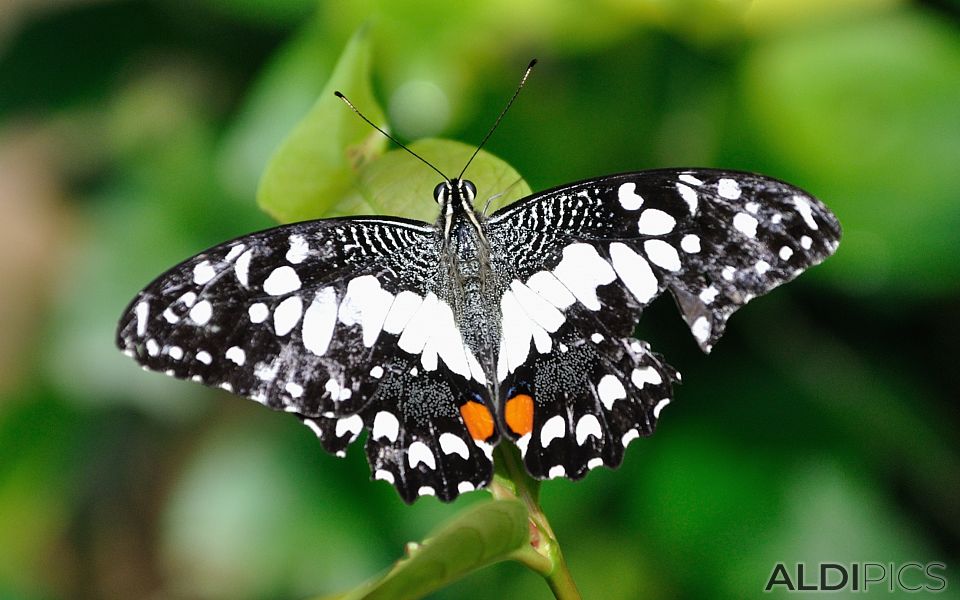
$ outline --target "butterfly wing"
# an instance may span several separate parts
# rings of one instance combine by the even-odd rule
[[[694,169],[649,171],[617,175],[577,183],[530,196],[493,214],[486,223],[496,266],[511,282],[500,300],[503,317],[497,395],[507,435],[519,444],[532,475],[580,477],[599,464],[618,466],[625,446],[634,438],[652,433],[661,408],[668,403],[679,375],[645,344],[629,337],[644,308],[666,289],[672,294],[700,347],[708,353],[722,334],[728,319],[738,308],[825,259],[836,249],[840,236],[839,222],[822,203],[796,187],[762,176],[739,172]]]
[[[488,406],[485,378],[469,359],[449,306],[436,296],[439,241],[432,226],[400,219],[359,218],[311,221],[274,228],[216,246],[184,262],[156,279],[135,297],[120,320],[116,344],[146,368],[225,389],[275,409],[294,413],[318,435],[327,450],[341,455],[364,428],[371,430],[366,449],[376,477],[392,482],[407,502],[430,492],[448,500],[464,489],[486,484],[493,473],[488,450],[498,435],[494,427],[482,429],[483,439],[473,436],[459,408],[466,405],[478,415]]]

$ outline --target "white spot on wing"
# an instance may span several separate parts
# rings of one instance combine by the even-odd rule
[[[643,203],[643,198],[639,195],[635,193],[636,187],[636,183],[632,182],[627,182],[618,187],[618,199],[622,207],[626,210],[633,211],[639,209]]]
[[[314,419],[304,419],[303,423],[307,426],[313,431],[317,438],[322,438],[323,434],[322,430]]]
[[[627,245],[620,242],[613,242],[609,249],[614,270],[627,288],[641,304],[648,304],[657,293],[659,284],[648,262]]]
[[[564,419],[561,415],[555,415],[545,422],[540,432],[540,437],[541,447],[546,449],[553,440],[557,439],[561,439],[565,436],[566,430],[566,425]]]
[[[147,301],[142,301],[136,305],[135,312],[137,321],[136,325],[136,329],[138,337],[144,336],[146,332],[148,316],[149,316],[149,305]]]
[[[600,309],[601,305],[596,293],[598,287],[612,282],[616,278],[616,274],[608,262],[601,257],[593,246],[585,243],[575,243],[565,247],[562,254],[563,258],[553,271],[558,280],[587,308],[595,311]]]
[[[651,208],[643,211],[638,221],[638,230],[641,235],[662,235],[671,232],[676,224],[676,220],[670,214],[658,209]]]
[[[687,204],[691,215],[696,214],[698,205],[698,194],[694,189],[683,183],[677,183],[676,188],[681,197]]]
[[[415,441],[409,446],[407,455],[409,468],[415,468],[422,463],[432,470],[436,469],[436,460],[430,448],[423,441]]]
[[[216,276],[216,272],[209,261],[204,260],[196,265],[193,270],[193,275],[194,283],[198,285],[203,285],[207,283]]]
[[[439,301],[435,294],[429,291],[422,303],[405,326],[397,344],[401,349],[411,354],[421,354],[435,324],[436,312]]]
[[[380,379],[384,373],[384,369],[378,365],[373,367],[370,371],[370,375],[376,379]]]
[[[717,184],[718,194],[722,197],[732,200],[740,199],[742,192],[738,182],[733,179],[727,178],[721,178]]]
[[[758,223],[757,219],[748,213],[741,212],[734,215],[733,222],[734,227],[748,237],[752,238],[756,236]]]
[[[289,248],[286,254],[287,261],[293,264],[299,264],[305,260],[310,250],[309,245],[304,237],[298,234],[294,234],[289,237]]]
[[[287,264],[274,269],[266,279],[263,284],[263,289],[267,294],[275,296],[286,294],[300,289],[301,283],[300,279],[295,270]]]
[[[371,434],[374,440],[385,438],[391,442],[396,442],[399,432],[399,422],[396,416],[389,412],[384,411],[380,411],[375,416]]]
[[[152,338],[147,340],[145,345],[148,355],[153,357],[158,356],[160,351],[160,347],[156,340]]]
[[[232,246],[225,257],[224,261],[230,262],[237,258],[243,251],[246,245],[239,243]]]
[[[252,249],[243,253],[236,261],[234,265],[234,271],[239,282],[245,287],[249,287],[249,280],[248,278],[250,262],[252,257]]]
[[[683,182],[694,185],[699,186],[704,182],[691,174],[687,173],[684,173],[680,175],[679,174],[678,179]]]
[[[300,385],[294,382],[287,382],[284,387],[285,391],[293,398],[298,398],[302,396],[305,389]]]
[[[709,305],[714,301],[717,296],[719,292],[717,288],[711,285],[701,291],[699,295],[700,300],[705,304]]]
[[[670,398],[664,398],[658,402],[655,406],[653,410],[653,414],[655,419],[659,419],[659,416],[663,408],[667,406],[670,402]]]
[[[471,376],[470,366],[467,360],[467,352],[462,339],[451,308],[445,301],[438,301],[437,313],[434,317],[434,327],[431,337],[433,343],[439,356],[450,370],[467,378]]]
[[[389,471],[381,469],[377,469],[374,474],[374,479],[378,480],[382,480],[392,484],[396,483],[395,482],[394,474]]]
[[[663,381],[662,377],[656,369],[650,366],[645,366],[643,367],[635,368],[631,374],[631,381],[637,388],[642,388],[648,383],[655,385],[660,385]]]
[[[789,260],[792,256],[794,252],[793,249],[788,246],[782,246],[779,251],[779,257],[783,260]]]
[[[212,362],[212,357],[209,352],[204,350],[200,350],[202,351],[197,352],[195,356],[198,361],[205,364],[210,365]]]
[[[188,291],[181,296],[177,301],[183,303],[185,306],[190,307],[194,304],[197,298],[197,294],[192,291]]]
[[[414,315],[424,300],[415,293],[405,290],[398,293],[389,309],[383,324],[383,330],[391,334],[397,335],[401,333]]]
[[[622,443],[625,448],[634,440],[640,437],[639,433],[637,429],[631,429],[625,433],[622,437]]]
[[[819,230],[818,225],[813,217],[811,206],[807,199],[801,196],[795,196],[791,199],[796,209],[800,214],[808,227],[813,230]]]
[[[701,252],[701,239],[695,234],[687,234],[682,238],[680,246],[683,251],[693,254]]]
[[[511,282],[510,287],[517,301],[528,317],[548,332],[556,332],[565,321],[564,315],[554,305],[519,281],[515,280]]]
[[[608,410],[612,410],[614,404],[617,400],[626,399],[626,391],[621,381],[616,376],[609,374],[605,374],[601,379],[596,388],[602,404]]]
[[[578,445],[584,445],[588,437],[592,436],[600,440],[602,439],[602,432],[600,424],[596,416],[592,414],[586,414],[579,419],[576,426],[576,438]]]
[[[287,298],[280,303],[276,308],[274,312],[274,327],[277,336],[285,336],[297,325],[303,312],[303,303],[300,296],[295,295]]]
[[[697,318],[691,326],[691,330],[694,336],[701,344],[705,342],[709,339],[711,332],[711,327],[710,323],[706,317],[700,316],[702,317]]]
[[[233,362],[239,366],[243,366],[245,362],[246,358],[245,351],[237,346],[232,346],[227,350],[224,357]]]
[[[456,454],[460,455],[463,459],[468,460],[469,458],[469,451],[467,445],[460,437],[448,432],[440,434],[439,442],[442,452],[447,455]]]
[[[501,324],[502,328],[500,350],[500,355],[511,372],[517,368],[525,362],[529,353],[531,339],[533,335],[533,328],[537,327],[524,312],[512,292],[508,290],[503,295],[500,302],[501,310]]]
[[[812,245],[812,238],[806,235],[803,235],[800,240],[801,247],[806,250],[810,249]]]
[[[348,283],[345,296],[340,305],[339,312],[339,320],[346,325],[360,324],[362,331],[362,340],[365,347],[372,347],[378,338],[389,310],[394,300],[394,296],[382,288],[378,279],[372,275],[363,275],[352,280]]]
[[[520,451],[521,455],[525,457],[531,437],[531,433],[527,433],[522,436],[516,440],[515,444]]]
[[[342,437],[349,433],[352,438],[358,435],[362,429],[363,425],[362,418],[357,413],[348,417],[338,419],[335,428],[335,435],[338,437]]]
[[[664,240],[656,239],[644,241],[644,250],[651,262],[665,269],[672,271],[678,271],[681,267],[679,255],[674,247]]]
[[[727,281],[733,281],[735,276],[736,271],[734,267],[728,265],[722,269],[721,274],[722,278]]]
[[[189,314],[190,318],[198,325],[204,325],[209,321],[212,316],[212,306],[209,301],[203,300],[196,304],[190,309]]]
[[[458,483],[457,489],[459,493],[465,493],[473,491],[477,488],[475,486],[471,481],[462,481]]]
[[[336,291],[331,287],[326,287],[319,291],[304,314],[301,333],[304,347],[316,355],[321,356],[327,351],[334,332],[337,315]]]
[[[526,285],[554,306],[561,309],[565,309],[577,300],[570,291],[550,272],[546,271],[539,271],[531,276],[527,281]]]
[[[554,479],[566,476],[565,466],[561,465],[555,465],[549,469],[547,475],[549,479]]]
[[[169,356],[175,360],[181,360],[184,355],[182,348],[174,345],[167,348],[167,352]]]
[[[761,259],[756,262],[754,267],[756,271],[759,275],[763,275],[769,271],[771,267],[769,263]]]
[[[251,305],[248,310],[248,313],[251,323],[261,323],[266,320],[269,315],[269,310],[264,303],[257,302]]]

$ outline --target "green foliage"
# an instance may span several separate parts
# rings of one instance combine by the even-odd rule
[[[92,597],[301,598],[351,589],[398,558],[404,546],[464,511],[493,503],[480,491],[449,506],[428,498],[406,507],[384,482],[371,482],[361,447],[341,461],[323,454],[311,433],[288,416],[137,368],[111,344],[117,316],[134,293],[165,268],[213,244],[275,223],[253,201],[259,179],[274,156],[259,200],[281,221],[366,211],[434,220],[436,173],[385,141],[331,94],[339,87],[369,116],[451,176],[457,173],[508,97],[525,62],[535,55],[542,63],[502,126],[467,172],[483,198],[505,191],[500,203],[528,192],[517,170],[537,189],[616,171],[695,164],[761,171],[797,183],[836,209],[846,234],[837,257],[737,314],[710,359],[701,357],[668,299],[648,308],[639,330],[685,377],[653,437],[632,444],[620,470],[596,470],[580,482],[544,481],[540,499],[586,598],[736,598],[757,596],[775,562],[944,560],[949,566],[947,597],[956,596],[960,539],[960,449],[956,434],[958,260],[960,93],[957,4],[885,0],[748,2],[711,0],[574,3],[403,3],[381,0],[331,3],[209,0],[198,3],[27,3],[0,27],[0,596],[15,598]],[[435,599],[548,598],[550,590],[513,559],[492,564],[431,593]],[[409,90],[431,90],[427,101],[410,102]],[[462,542],[452,555],[467,559],[473,542]],[[526,567],[544,568],[535,557],[515,555]],[[418,132],[459,140],[417,140]]]

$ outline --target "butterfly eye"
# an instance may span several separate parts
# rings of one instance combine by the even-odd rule
[[[468,180],[464,180],[463,183],[468,195],[468,200],[472,201],[476,197],[477,191],[475,186],[472,182]]]
[[[441,182],[434,189],[433,193],[435,200],[438,204],[441,204],[445,198],[446,195],[445,190],[446,192],[447,182]]]

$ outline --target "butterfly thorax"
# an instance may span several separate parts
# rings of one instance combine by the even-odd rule
[[[489,300],[496,297],[496,281],[491,270],[489,244],[483,228],[482,219],[473,208],[476,190],[473,184],[466,180],[455,179],[439,184],[435,190],[435,197],[441,209],[436,225],[442,240],[443,251],[439,282],[442,289],[437,294],[449,303],[466,344],[482,364],[486,364],[492,370],[499,341],[499,315],[497,302]]]

